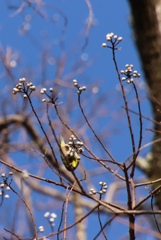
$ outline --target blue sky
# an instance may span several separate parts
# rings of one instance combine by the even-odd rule
[[[95,109],[96,113],[100,111],[95,104],[95,99],[99,99],[102,93],[106,96],[107,103],[102,100],[101,104],[107,106],[107,112],[108,116],[99,118],[96,125],[96,129],[101,132],[107,132],[107,138],[103,139],[104,143],[108,142],[108,147],[114,156],[121,162],[125,160],[131,153],[131,147],[127,122],[124,116],[124,111],[122,108],[123,103],[121,99],[117,76],[113,64],[110,50],[102,48],[101,45],[105,40],[106,33],[112,32],[124,38],[120,45],[122,50],[117,52],[117,59],[120,70],[128,63],[133,64],[135,69],[141,73],[141,78],[137,81],[142,107],[143,115],[151,116],[151,110],[146,96],[143,73],[137,51],[135,47],[134,38],[130,23],[130,13],[127,1],[114,0],[103,0],[99,1],[95,0],[91,1],[94,15],[94,23],[88,34],[88,43],[85,49],[83,49],[85,42],[85,28],[88,18],[89,12],[85,1],[81,0],[77,0],[51,1],[44,1],[45,5],[39,9],[44,18],[35,13],[32,9],[27,8],[18,14],[14,9],[7,10],[7,6],[14,4],[19,7],[22,1],[6,1],[2,0],[0,3],[1,14],[0,15],[0,44],[4,51],[10,47],[13,51],[12,59],[15,64],[13,71],[17,80],[21,77],[31,77],[32,81],[38,85],[42,84],[42,78],[44,83],[43,87],[49,84],[53,85],[56,74],[56,63],[60,58],[60,54],[65,54],[67,60],[62,75],[63,79],[68,79],[68,74],[80,64],[87,69],[82,72],[77,72],[71,76],[77,78],[79,83],[87,86],[88,91],[84,95],[84,101],[87,102],[86,112],[92,112],[91,108]],[[136,109],[136,104],[131,86],[127,86],[127,98],[132,109]],[[145,131],[145,127],[151,127],[151,123],[145,122],[143,127],[145,136],[143,139],[144,144],[151,140],[151,135]],[[46,69],[42,72],[42,52],[46,51],[48,56]],[[71,123],[74,124],[79,118],[77,110],[71,110]],[[4,68],[0,65],[1,73],[1,84],[5,89],[6,81],[3,74]],[[134,115],[133,122],[137,138],[138,119]],[[113,225],[108,227],[109,239],[113,237],[114,232]],[[121,227],[119,233],[115,233],[115,239],[119,239],[121,232],[124,236],[126,230]],[[90,144],[95,149],[98,154],[103,154],[101,150],[97,149],[96,145],[92,145],[91,140]],[[64,25],[64,19],[67,19],[67,25],[62,36],[62,29]],[[66,89],[62,91],[62,98],[67,99]],[[95,86],[99,90],[96,94],[91,91]],[[60,47],[60,39],[63,39],[63,48]],[[105,175],[103,180],[110,180],[110,177]],[[93,229],[89,224],[89,236]],[[22,33],[22,26],[25,26],[26,31]],[[69,90],[71,89],[73,79],[71,79]],[[65,18],[60,14],[60,10],[64,14]],[[87,167],[90,168],[91,163],[87,163]],[[96,180],[100,180],[102,176],[98,176]],[[148,150],[145,150],[143,153],[144,156]],[[36,220],[41,224],[40,218]],[[89,137],[94,138],[89,132]],[[139,171],[137,176],[142,175]],[[11,86],[15,84],[11,81]],[[97,233],[93,232],[93,236]],[[19,154],[19,160],[21,155]]]

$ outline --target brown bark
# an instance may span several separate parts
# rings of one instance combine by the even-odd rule
[[[140,56],[142,62],[142,66],[145,74],[145,78],[147,82],[149,91],[149,98],[151,102],[153,112],[154,120],[159,123],[154,125],[154,130],[158,130],[157,131],[154,136],[154,140],[160,138],[161,138],[161,124],[159,124],[161,121],[161,0],[129,0],[130,6],[131,6],[132,20],[135,37],[136,43]],[[159,142],[154,144],[152,148],[152,154],[149,163],[149,167],[147,172],[145,168],[146,175],[151,179],[156,179],[160,178],[161,174],[161,143]],[[158,194],[156,197],[157,204],[160,210],[161,208],[161,202],[160,200],[161,194]]]

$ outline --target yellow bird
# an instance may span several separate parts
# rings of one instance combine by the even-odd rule
[[[60,136],[60,153],[62,161],[68,171],[73,171],[77,168],[79,164],[80,156],[79,156],[74,148],[68,144],[65,143],[63,136]]]

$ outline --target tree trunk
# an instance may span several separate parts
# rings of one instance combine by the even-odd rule
[[[155,135],[154,136],[154,140],[161,138],[161,85],[161,0],[129,0],[131,8],[133,29],[134,29],[136,43],[141,59],[146,81],[147,81],[149,91],[148,92],[152,107],[153,112],[154,120],[158,122],[154,126]],[[156,142],[158,143],[153,144],[151,151],[151,157],[149,160],[149,165],[148,169],[144,168],[145,172],[150,180],[157,179],[161,177],[161,142]],[[160,200],[161,196],[160,192],[156,197],[156,202],[159,209],[161,209],[161,202]]]

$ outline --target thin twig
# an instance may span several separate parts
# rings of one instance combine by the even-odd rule
[[[30,94],[26,93],[28,97],[29,102],[33,112],[37,120],[44,135],[47,141],[53,155],[53,157],[55,160],[58,171],[57,175],[60,177],[59,171],[60,173],[58,161],[56,157],[52,146],[47,134],[44,129],[40,120],[35,110],[29,95]]]
[[[84,112],[83,108],[81,104],[81,102],[80,95],[82,94],[78,94],[78,103],[83,116],[87,124],[93,133],[95,137],[98,141],[104,150],[113,161],[113,162],[117,162],[112,155],[106,148],[103,144],[100,139],[97,135],[95,131],[89,122]]]
[[[33,224],[35,235],[36,240],[38,240],[38,236],[35,222],[32,214],[30,209],[25,201],[26,200],[22,200],[24,199],[12,188],[13,187],[6,182],[8,181],[5,181],[5,184],[10,187],[10,188],[18,197],[24,204],[29,213],[30,216],[33,223]]]
[[[125,165],[124,163],[124,171],[126,180],[126,184],[127,192],[128,199],[127,206],[128,204],[128,209],[131,210],[132,208],[133,202],[132,204],[132,199],[130,187],[129,179],[126,166]],[[130,240],[134,240],[135,238],[135,219],[134,215],[129,215],[129,232]]]
[[[132,169],[130,175],[131,178],[135,177],[134,176],[134,174],[136,166],[136,161],[137,157],[139,154],[141,146],[142,140],[142,133],[143,129],[142,126],[143,128],[142,124],[143,126],[142,120],[142,116],[140,102],[137,89],[134,83],[132,81],[132,84],[134,88],[135,93],[138,107],[139,115],[139,127],[140,131],[139,132],[139,141],[137,149],[137,151],[132,154],[134,154],[133,159],[133,160],[129,166],[126,168],[130,168],[131,164],[132,165]]]
[[[152,216],[154,216],[154,220],[156,224],[156,226],[158,230],[158,231],[161,235],[161,231],[157,220],[155,214]],[[151,206],[152,212],[154,210],[153,205],[154,194],[153,196],[152,194],[151,201]]]
[[[100,204],[98,207],[98,218],[101,229],[101,232],[106,240],[108,240],[108,238],[106,237],[102,223],[100,213]],[[100,196],[100,201],[101,199],[101,194]]]
[[[135,144],[133,131],[132,126],[131,119],[129,114],[128,105],[124,89],[120,75],[116,59],[115,52],[115,47],[114,43],[112,43],[113,47],[112,48],[112,52],[113,60],[116,71],[120,85],[121,86],[122,96],[124,101],[126,114],[128,122],[128,125],[130,133],[132,145],[133,153],[135,153]]]
[[[59,224],[57,232],[58,232],[57,236],[57,240],[59,240],[59,234],[61,226],[63,221],[63,217],[65,205],[65,201],[64,200],[62,207],[62,209],[60,219],[60,224]]]
[[[54,136],[56,142],[59,147],[60,147],[59,142],[57,138],[54,130],[49,116],[49,107],[47,103],[46,108],[46,112],[49,125]],[[59,171],[60,182],[62,182],[62,178],[61,174],[60,167],[58,167],[58,173]],[[55,155],[55,152],[54,154],[54,158],[57,159]],[[59,164],[57,161],[57,165],[59,166]]]
[[[134,208],[135,209],[136,209],[147,200],[153,195],[158,192],[161,188],[161,185],[159,186],[150,193],[137,204]]]

